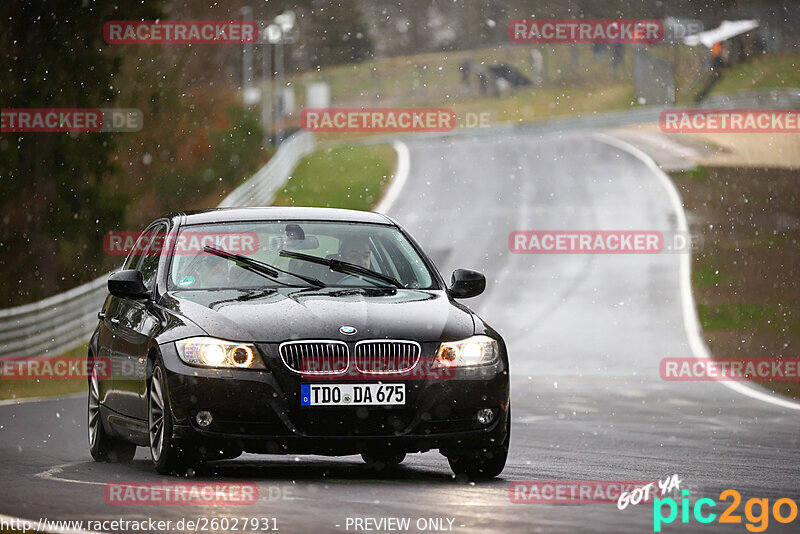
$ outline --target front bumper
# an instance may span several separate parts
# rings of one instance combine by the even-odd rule
[[[388,383],[403,383],[406,388],[406,405],[400,406],[299,407],[300,384],[316,381],[296,375],[285,368],[277,355],[277,347],[260,343],[259,350],[268,370],[211,369],[188,366],[178,356],[172,343],[161,346],[174,422],[173,436],[182,448],[282,454],[301,453],[336,455],[353,454],[376,448],[390,448],[408,453],[439,449],[444,452],[486,447],[502,443],[506,436],[509,401],[509,382],[505,354],[494,364],[469,370],[461,369],[446,379],[394,380],[387,376],[379,380]],[[201,429],[194,420],[199,410],[209,411],[214,418],[210,426]],[[495,415],[491,423],[482,424],[477,421],[476,412],[489,407]],[[378,382],[378,379],[354,380],[350,377],[339,380],[324,379],[320,383]],[[433,349],[423,345],[423,354],[431,354]]]

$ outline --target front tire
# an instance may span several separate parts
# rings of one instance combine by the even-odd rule
[[[361,454],[363,460],[369,468],[377,471],[381,471],[395,467],[402,463],[406,456],[406,452],[382,451],[370,451]]]
[[[94,460],[99,462],[106,461],[112,463],[128,463],[133,459],[137,445],[114,438],[107,434],[103,425],[102,416],[100,408],[100,386],[98,374],[94,365],[89,383],[88,404],[88,436],[90,452]]]
[[[506,426],[506,436],[503,442],[498,446],[469,450],[457,455],[447,456],[449,465],[456,476],[465,476],[470,480],[486,480],[496,477],[502,473],[507,460],[511,431],[511,412],[509,407]]]
[[[175,442],[172,436],[173,427],[172,416],[166,385],[165,373],[161,362],[156,362],[148,388],[148,432],[151,455],[155,470],[161,474],[170,474],[174,472],[182,475],[187,466],[185,456]]]

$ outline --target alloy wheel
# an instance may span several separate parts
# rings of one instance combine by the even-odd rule
[[[90,381],[88,405],[88,437],[90,446],[94,447],[96,443],[97,439],[100,422],[99,391],[99,380],[97,376],[96,370],[93,370]]]
[[[156,461],[160,460],[164,445],[164,398],[162,386],[162,375],[160,367],[156,367],[153,372],[150,388],[149,401],[149,438],[152,457]]]

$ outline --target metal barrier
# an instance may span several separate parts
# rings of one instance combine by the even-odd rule
[[[92,281],[64,292],[30,304],[0,310],[0,355],[30,356],[60,353],[74,348],[87,340],[97,324],[97,315],[107,295],[107,273]],[[302,132],[291,137],[281,144],[271,160],[248,180],[233,191],[220,203],[218,207],[261,206],[271,204],[275,193],[286,181],[301,158],[312,151],[316,145],[311,132]]]
[[[311,152],[316,145],[312,132],[300,132],[281,144],[278,150],[268,163],[247,181],[233,191],[220,203],[219,207],[263,206],[271,204],[277,191],[287,180],[301,158]]]
[[[90,282],[37,302],[17,307],[0,310],[0,354],[26,356],[45,354],[56,354],[73,348],[86,341],[97,323],[97,315],[108,292],[106,284],[108,273]]]

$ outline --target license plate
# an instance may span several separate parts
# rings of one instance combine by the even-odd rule
[[[405,405],[405,392],[404,384],[300,384],[300,406],[328,406]]]

